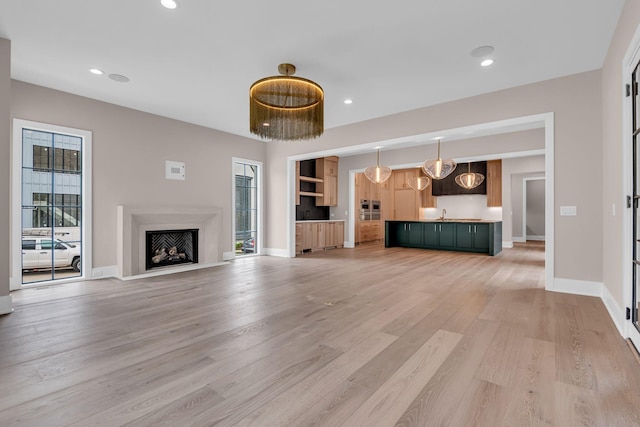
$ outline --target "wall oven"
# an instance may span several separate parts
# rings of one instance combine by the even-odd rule
[[[381,204],[379,200],[360,199],[360,209],[359,213],[361,221],[380,220],[381,218]]]

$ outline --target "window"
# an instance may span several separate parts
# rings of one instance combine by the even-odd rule
[[[235,203],[234,210],[234,232],[236,255],[253,254],[258,253],[259,231],[259,197],[258,193],[260,172],[259,165],[246,161],[234,161],[234,197]]]
[[[36,241],[34,240],[23,240],[22,243],[22,249],[25,250],[35,250],[36,248]]]

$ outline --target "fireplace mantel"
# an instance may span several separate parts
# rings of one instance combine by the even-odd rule
[[[187,268],[178,266],[160,269],[151,275],[167,274],[188,269],[203,268],[221,264],[222,260],[221,240],[222,232],[222,209],[217,207],[183,206],[128,206],[118,205],[117,210],[117,218],[118,246],[117,250],[119,277],[123,279],[141,277],[149,274],[146,270],[144,252],[146,231],[169,229],[196,228],[200,230],[200,235],[198,245],[200,257],[200,262]]]

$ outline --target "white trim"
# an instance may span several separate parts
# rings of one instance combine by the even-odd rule
[[[149,272],[130,276],[118,277],[117,278],[123,281],[127,281],[140,279],[161,276],[184,272],[189,271],[201,270],[202,269],[220,266],[230,264],[227,262],[216,262],[214,263],[202,263],[192,264],[180,266],[175,266],[164,268],[158,268],[153,270]]]
[[[544,241],[546,240],[544,235],[527,235],[526,238],[526,240],[531,241]]]
[[[264,254],[268,256],[282,257],[287,258],[291,258],[295,257],[295,252],[292,256],[288,251],[284,249],[272,248],[265,248],[264,250]],[[294,252],[295,250],[295,243],[294,245]],[[294,239],[295,237],[295,232],[294,234]]]
[[[551,291],[579,295],[601,297],[602,293],[602,289],[604,286],[602,282],[596,282],[579,280],[560,278],[554,278],[554,289]]]
[[[287,216],[286,239],[288,246],[284,251],[287,255],[273,255],[276,256],[283,256],[288,258],[292,258],[296,256],[295,252],[296,242],[295,240],[296,236],[296,230],[295,226],[296,220],[296,188],[298,184],[296,173],[296,160],[289,157],[287,161],[287,185],[288,203]],[[279,249],[272,249],[273,252],[281,250]]]
[[[513,241],[502,241],[502,245],[503,249],[506,249],[513,248]]]
[[[633,191],[633,175],[631,161],[625,159],[633,159],[632,147],[633,141],[631,132],[632,126],[632,115],[631,104],[625,96],[621,96],[623,116],[622,125],[622,155],[623,193],[620,206],[626,207],[626,195],[631,196]],[[632,307],[636,304],[633,300],[633,284],[631,263],[633,251],[633,238],[623,240],[622,285],[623,303],[625,307]],[[640,60],[640,26],[638,26],[623,59],[621,68],[622,76],[622,85],[620,93],[624,93],[626,83],[631,85],[631,77],[635,66]],[[631,320],[625,319],[625,325],[623,337],[631,339],[636,348],[640,348],[640,334]],[[632,236],[632,209],[623,208],[622,220],[623,224],[623,236]]]
[[[516,236],[512,236],[512,241],[515,242],[520,243],[524,243],[526,242],[526,238],[524,237]]]
[[[618,304],[610,293],[606,286],[603,285],[601,298],[609,314],[620,334],[624,336],[625,323],[627,323],[625,313],[624,311]]]
[[[82,271],[80,276],[65,281],[91,280],[92,268],[92,131],[14,118],[13,123],[12,162],[11,170],[12,182],[12,195],[11,202],[12,206],[11,229],[11,265],[10,290],[17,290],[22,288],[21,256],[16,256],[21,245],[22,215],[21,217],[22,173],[22,132],[24,128],[41,131],[76,136],[82,138],[82,242],[81,247]],[[57,279],[41,283],[64,283]]]
[[[231,233],[231,245],[235,259],[235,235],[236,231],[235,214],[235,167],[236,163],[239,163],[257,166],[257,206],[258,213],[257,218],[257,236],[256,234],[257,246],[255,249],[255,254],[260,255],[263,251],[263,222],[264,213],[263,204],[263,190],[264,192],[263,179],[264,174],[263,169],[263,163],[260,161],[245,159],[244,158],[232,157],[232,167],[231,172],[232,176],[231,207],[231,218],[232,222]]]
[[[111,266],[99,267],[92,269],[92,279],[101,279],[105,278],[118,277],[118,265],[113,265]]]
[[[233,252],[223,252],[223,253],[222,257],[223,261],[227,261],[232,260],[236,258],[235,251]]]
[[[12,303],[12,299],[11,295],[6,295],[4,296],[0,296],[0,315],[8,314],[12,312],[13,312]]]

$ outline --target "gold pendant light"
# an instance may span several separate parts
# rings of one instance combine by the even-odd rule
[[[466,189],[472,189],[478,187],[484,180],[484,176],[479,173],[472,173],[470,167],[470,161],[468,164],[468,172],[459,175],[455,177],[455,182],[460,186]]]
[[[420,176],[416,177],[412,177],[407,180],[407,184],[413,189],[417,191],[421,191],[428,187],[431,183],[431,179],[429,177],[425,176]]]
[[[439,180],[444,178],[451,174],[455,170],[456,166],[456,162],[454,160],[450,159],[443,160],[440,156],[440,139],[438,139],[437,152],[437,159],[433,160],[428,160],[423,163],[422,168],[428,176],[429,176],[433,179]]]
[[[316,83],[310,80],[293,76],[296,69],[293,64],[279,64],[278,71],[283,75],[268,77],[257,81],[250,87],[250,132],[264,139],[290,141],[312,139],[323,134],[323,109],[324,93],[322,88]]]
[[[380,151],[381,150],[377,149],[377,165],[368,167],[364,170],[364,174],[367,179],[373,183],[378,184],[383,183],[389,179],[392,172],[390,168],[386,166],[380,166]]]

